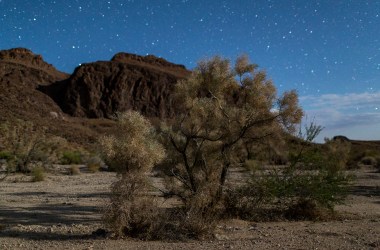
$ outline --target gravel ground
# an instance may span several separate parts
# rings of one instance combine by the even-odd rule
[[[204,241],[172,242],[142,241],[127,239],[107,239],[95,236],[93,232],[102,227],[101,222],[101,209],[107,200],[110,185],[115,179],[115,174],[106,172],[90,173],[83,167],[80,175],[71,176],[66,174],[68,167],[60,166],[54,174],[49,174],[44,182],[30,182],[30,177],[21,175],[12,175],[0,184],[0,249],[134,249],[380,249],[380,174],[369,168],[356,171],[357,178],[355,186],[347,200],[347,204],[338,206],[337,210],[343,215],[341,220],[322,222],[303,221],[299,222],[276,222],[256,223],[238,220],[229,220],[220,223],[215,233],[215,239]]]

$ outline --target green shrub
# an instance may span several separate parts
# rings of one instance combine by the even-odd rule
[[[34,167],[31,172],[32,177],[32,181],[35,182],[39,182],[44,180],[45,178],[45,169],[41,166],[36,166],[38,167]]]
[[[6,151],[0,151],[0,159],[2,159],[8,161],[12,160],[14,157],[10,152]]]
[[[65,151],[67,152],[63,152],[61,159],[61,164],[67,165],[72,164],[79,164],[83,163],[82,158],[82,154],[80,152],[76,151]]]
[[[251,179],[247,184],[237,188],[230,189],[225,198],[226,212],[232,215],[241,217],[247,219],[271,219],[271,217],[279,217],[291,219],[322,219],[319,217],[331,215],[335,205],[343,202],[346,196],[352,177],[347,175],[342,171],[344,164],[343,159],[347,160],[342,153],[347,153],[347,148],[336,150],[339,146],[334,143],[333,147],[330,145],[324,150],[313,148],[310,150],[302,149],[299,154],[290,158],[292,162],[287,166],[283,168],[275,168],[271,170],[258,169],[255,173],[252,174]]]

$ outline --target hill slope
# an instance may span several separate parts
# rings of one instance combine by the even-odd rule
[[[172,102],[171,93],[175,84],[181,79],[185,78],[191,73],[183,66],[170,63],[163,59],[152,56],[141,56],[124,53],[119,53],[114,56],[111,61],[101,61],[80,65],[74,72],[69,79],[48,86],[42,87],[42,91],[50,95],[59,105],[65,113],[78,117],[99,118],[111,118],[116,112],[120,112],[131,109],[136,110],[146,116],[163,118],[172,116],[174,113],[174,105]]]

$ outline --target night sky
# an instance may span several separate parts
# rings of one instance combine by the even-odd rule
[[[14,47],[25,47],[42,56],[59,70],[70,73],[81,63],[102,60],[108,60],[116,53],[121,51],[144,55],[152,54],[183,65],[190,69],[194,67],[199,60],[216,55],[221,55],[234,61],[238,55],[245,53],[249,55],[251,60],[267,71],[268,75],[275,83],[280,93],[286,90],[294,89],[298,90],[301,103],[307,115],[309,122],[313,120],[326,128],[317,141],[322,141],[323,137],[341,134],[353,139],[380,140],[380,0],[228,0],[224,1],[208,0],[119,0],[99,1],[77,0],[0,0],[0,49],[8,49]]]

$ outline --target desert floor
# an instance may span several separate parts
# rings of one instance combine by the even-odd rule
[[[110,185],[115,178],[115,174],[107,172],[89,173],[82,167],[82,174],[73,176],[66,174],[69,166],[59,166],[55,172],[48,175],[45,181],[39,182],[30,182],[30,177],[22,175],[12,175],[0,184],[0,249],[134,249],[380,249],[380,173],[370,168],[366,168],[355,171],[357,178],[345,205],[339,205],[336,209],[340,214],[341,219],[327,222],[314,222],[310,221],[257,223],[238,220],[230,220],[222,222],[218,227],[213,240],[180,242],[141,241],[130,239],[108,239],[96,236],[91,233],[103,227],[101,223],[101,209],[107,200]]]

